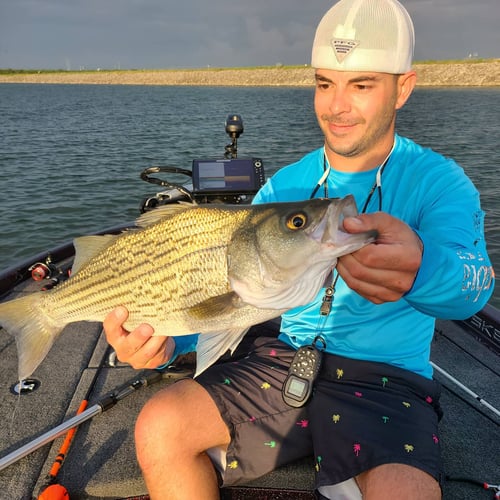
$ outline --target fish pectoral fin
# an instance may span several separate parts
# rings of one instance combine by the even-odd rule
[[[72,273],[75,274],[88,262],[105,248],[115,241],[118,236],[116,235],[94,235],[90,236],[85,236],[74,239],[73,243],[75,248],[75,258],[72,267]]]
[[[214,297],[212,297],[189,308],[189,314],[195,318],[200,320],[217,317],[228,314],[236,308],[242,307],[243,303],[239,296],[234,292],[228,292],[228,293]]]
[[[229,350],[232,354],[248,330],[248,328],[243,330],[228,330],[214,333],[202,334],[199,337],[196,351],[197,359],[195,377],[197,376],[214,363],[224,354]]]

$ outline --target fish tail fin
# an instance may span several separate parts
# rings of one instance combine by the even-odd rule
[[[56,325],[42,310],[37,308],[38,294],[32,294],[4,303],[0,303],[0,325],[15,338],[18,352],[18,372],[19,380],[23,380],[30,376],[45,357],[65,325]]]

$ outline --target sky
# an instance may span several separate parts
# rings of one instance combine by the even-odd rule
[[[269,66],[309,64],[311,47],[316,26],[322,16],[333,4],[334,0],[0,0],[0,68],[31,69],[144,69]],[[416,34],[415,60],[463,59],[469,57],[500,58],[500,0],[401,0],[413,18]]]

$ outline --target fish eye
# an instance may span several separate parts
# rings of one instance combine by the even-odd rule
[[[286,225],[288,229],[295,230],[300,229],[304,227],[307,221],[307,218],[305,214],[301,213],[298,213],[291,216],[287,219]]]

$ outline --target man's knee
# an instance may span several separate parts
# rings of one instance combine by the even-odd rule
[[[404,464],[392,463],[379,466],[364,472],[355,478],[363,495],[363,499],[370,500],[385,500],[388,498],[404,498],[410,500],[438,500],[442,498],[441,489],[437,480],[429,474],[417,468]]]
[[[176,391],[172,391],[172,385],[155,394],[145,405],[139,414],[135,426],[135,440],[137,456],[142,467],[148,459],[156,460],[159,453],[164,454],[172,449],[172,444],[178,442],[177,438],[177,434],[180,430],[179,425],[182,413],[181,402],[176,393]]]
[[[226,445],[229,441],[229,433],[217,407],[206,390],[194,380],[186,379],[178,382],[157,393],[146,404],[138,416],[135,429],[136,448],[139,456],[141,449],[148,449],[149,455],[157,447],[164,454],[171,452],[175,453],[176,446],[182,446],[183,453],[200,453],[211,447]]]
[[[218,494],[217,476],[211,462],[204,451],[213,445],[219,445],[229,434],[217,407],[206,390],[198,383],[189,378],[178,382],[155,394],[142,410],[137,420],[135,433],[137,458],[151,498],[216,498]]]

